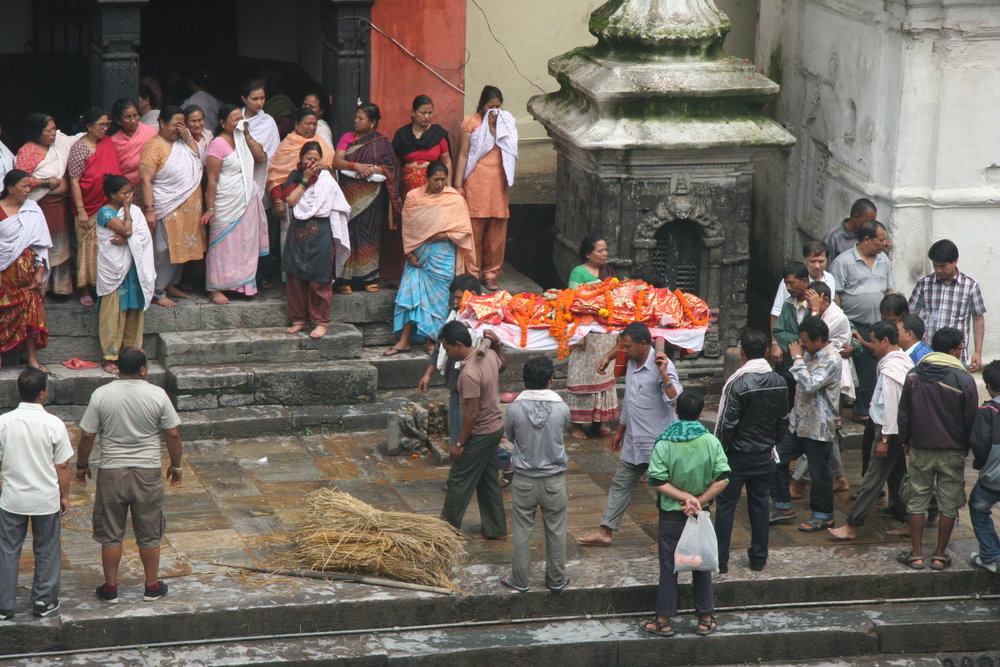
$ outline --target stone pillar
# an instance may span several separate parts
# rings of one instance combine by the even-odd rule
[[[357,18],[370,19],[371,8],[376,0],[324,0],[321,11],[321,26],[323,39],[322,86],[325,93],[332,93],[333,99],[327,114],[335,140],[353,128],[352,122],[359,98],[366,101],[369,97],[370,79],[370,28],[366,22]]]
[[[722,351],[734,343],[747,318],[746,294],[750,255],[749,242],[755,162],[760,154],[791,145],[795,139],[761,112],[763,103],[778,93],[778,86],[755,71],[753,64],[727,55],[721,48],[730,22],[711,0],[611,0],[591,14],[590,31],[599,39],[596,46],[574,50],[549,61],[549,72],[561,83],[559,92],[532,97],[527,108],[546,128],[558,152],[555,265],[563,276],[577,263],[576,249],[581,239],[588,234],[601,234],[608,240],[611,263],[626,277],[639,266],[650,263],[679,286],[694,290],[719,312],[719,322],[707,335],[703,355],[715,359],[721,376]],[[674,257],[683,247],[684,257]]]
[[[91,57],[91,102],[110,111],[114,101],[122,97],[136,98],[139,78],[139,55],[136,49],[140,42],[140,12],[148,0],[97,0],[94,45]]]

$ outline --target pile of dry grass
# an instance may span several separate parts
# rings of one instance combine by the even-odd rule
[[[295,553],[312,569],[359,574],[369,574],[401,581],[457,589],[450,583],[450,571],[464,555],[463,537],[447,523],[439,519],[410,513],[381,511],[345,493],[331,489],[320,489],[307,496],[307,510],[305,523],[296,535]]]

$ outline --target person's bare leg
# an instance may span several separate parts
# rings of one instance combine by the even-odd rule
[[[836,539],[841,540],[846,540],[855,539],[857,535],[857,527],[846,524],[840,527],[828,529],[829,533]]]
[[[939,518],[939,524],[936,548],[933,554],[938,556],[946,554],[952,532],[956,523],[956,518],[947,517],[941,514]]]
[[[184,299],[189,299],[193,297],[191,295],[181,290],[174,285],[169,285],[165,290],[166,295],[169,296]]]
[[[29,334],[25,340],[27,355],[27,366],[42,370],[46,370],[40,363],[37,357],[37,345],[35,340]]]
[[[305,328],[308,322],[300,321],[293,321],[291,326],[286,329],[286,333],[291,334],[297,333]]]
[[[139,548],[139,554],[143,567],[146,587],[151,587],[156,585],[158,580],[158,569],[160,558],[160,547],[155,547],[147,549]]]
[[[596,531],[583,537],[577,538],[577,542],[584,545],[593,546],[607,546],[611,544],[613,540],[613,531],[605,526],[600,526]]]
[[[410,338],[412,333],[413,325],[413,321],[408,321],[402,327],[399,338],[395,344],[385,351],[384,356],[392,356],[400,352],[410,350],[411,346]]]
[[[909,514],[908,526],[911,540],[911,551],[914,556],[922,556],[922,539],[925,520],[925,516],[922,512],[921,514]]]
[[[117,585],[119,566],[122,555],[122,546],[102,546],[101,551],[101,558],[106,587],[114,589]]]

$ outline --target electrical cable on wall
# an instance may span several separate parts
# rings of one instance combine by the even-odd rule
[[[486,23],[487,28],[494,41],[502,47],[506,55],[519,75],[542,93],[548,92],[529,78],[520,70],[517,64],[514,60],[511,54],[503,42],[501,42],[494,32],[488,17],[483,9],[476,0],[471,0],[472,4],[480,11]]]

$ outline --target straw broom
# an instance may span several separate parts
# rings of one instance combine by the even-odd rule
[[[314,570],[376,575],[400,581],[457,589],[450,581],[451,570],[465,555],[462,535],[444,521],[412,513],[381,511],[345,493],[331,489],[319,489],[308,496],[305,522],[296,535],[295,554]]]

